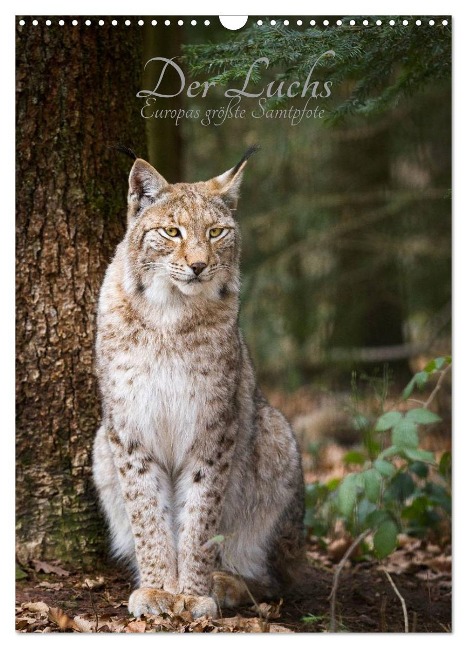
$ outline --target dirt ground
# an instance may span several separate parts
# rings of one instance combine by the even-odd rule
[[[327,554],[311,543],[308,554],[309,566],[301,585],[283,601],[264,602],[234,611],[224,610],[222,618],[215,621],[204,618],[193,620],[188,612],[136,620],[129,616],[126,606],[131,586],[129,576],[117,567],[105,569],[96,573],[77,573],[58,565],[37,562],[17,584],[16,609],[16,627],[19,632],[189,632],[328,632],[330,628],[330,597],[336,565]],[[408,538],[402,538],[402,547],[382,564],[370,561],[347,562],[341,573],[337,590],[335,621],[338,632],[404,632],[404,616],[401,602],[381,567],[386,568],[406,606],[409,632],[428,633],[451,633],[451,561],[445,549]]]

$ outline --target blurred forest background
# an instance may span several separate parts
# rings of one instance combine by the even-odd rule
[[[103,272],[124,232],[129,161],[108,147],[122,142],[150,161],[170,182],[205,180],[234,166],[249,145],[262,146],[246,168],[239,210],[243,244],[241,325],[252,353],[260,382],[291,418],[308,412],[324,393],[350,393],[352,376],[386,381],[395,395],[430,358],[451,353],[451,118],[450,33],[437,19],[437,26],[380,27],[310,28],[308,19],[300,26],[257,27],[255,17],[237,35],[223,29],[217,19],[197,17],[198,26],[164,26],[162,17],[144,18],[144,27],[132,16],[129,28],[92,17],[92,25],[51,22],[17,27],[17,319],[18,559],[24,566],[31,559],[93,560],[105,552],[105,539],[90,480],[90,448],[99,417],[98,395],[92,368],[95,307]],[[156,68],[143,66],[153,56],[178,57],[189,81],[217,77],[225,84],[211,89],[206,98],[187,98],[186,93],[159,102],[158,108],[206,110],[226,105],[225,86],[241,87],[246,62],[267,55],[272,63],[255,77],[258,89],[277,79],[304,79],[317,50],[335,49],[337,56],[316,70],[316,78],[335,80],[331,98],[321,102],[327,119],[304,119],[293,127],[288,119],[226,119],[222,125],[201,126],[198,120],[142,119],[138,90],[154,88]],[[248,112],[256,107],[257,100],[243,101]],[[167,93],[176,80],[165,77]],[[284,105],[301,105],[297,97]]]
[[[349,386],[351,368],[372,373],[387,362],[400,385],[409,378],[410,361],[420,355],[450,351],[451,279],[451,118],[450,35],[432,27],[375,27],[369,32],[313,29],[308,26],[258,26],[254,24],[229,47],[222,32],[218,43],[182,49],[188,68],[240,89],[253,59],[267,55],[272,63],[267,71],[260,65],[256,92],[273,80],[304,79],[314,59],[329,48],[337,52],[312,78],[333,80],[332,100],[314,100],[326,109],[326,119],[304,119],[293,127],[288,119],[230,119],[220,126],[202,127],[188,120],[182,131],[184,147],[184,177],[197,180],[211,176],[213,159],[228,165],[239,156],[239,141],[245,147],[258,142],[262,148],[246,170],[239,215],[243,236],[243,300],[242,323],[262,381],[293,389],[310,382],[328,387]],[[200,108],[225,104],[222,87],[197,103]],[[302,106],[297,99],[289,100],[278,107]],[[252,110],[258,100],[250,100]]]

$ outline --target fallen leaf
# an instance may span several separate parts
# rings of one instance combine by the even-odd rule
[[[398,542],[399,546],[409,550],[409,551],[413,551],[420,548],[422,544],[422,540],[409,536],[405,534],[398,534]]]
[[[16,620],[16,629],[17,631],[21,631],[24,629],[29,627],[29,620],[26,618],[21,618]]]
[[[385,565],[379,565],[377,568],[378,571],[383,571],[385,568],[389,573],[393,573],[399,575],[405,573],[411,573],[419,570],[419,565],[415,564],[412,557],[405,551],[395,551],[387,560]]]
[[[333,561],[338,562],[342,559],[344,555],[351,545],[353,541],[352,537],[348,536],[331,541],[327,547],[327,552]],[[359,546],[357,546],[352,552],[350,557],[357,555],[359,551]]]
[[[40,601],[38,602],[27,602],[22,604],[21,608],[32,612],[38,612],[38,613],[46,615],[49,611],[49,606],[44,602]]]
[[[79,632],[90,633],[96,631],[96,621],[94,618],[93,620],[87,619],[81,616],[75,616],[73,619],[74,629]]]
[[[41,581],[40,583],[35,586],[35,588],[44,589],[55,591],[59,591],[59,590],[63,589],[64,586],[62,582],[53,583],[46,581]]]
[[[422,581],[429,582],[437,581],[443,579],[445,576],[445,574],[437,572],[432,571],[428,569],[427,570],[419,571],[413,575],[417,578]]]
[[[117,609],[121,607],[127,607],[128,601],[117,600],[106,590],[102,595],[103,600],[104,600],[107,605],[114,608],[115,609]]]
[[[81,586],[84,589],[96,590],[101,589],[104,587],[105,583],[104,577],[99,575],[96,579],[86,578]]]
[[[131,621],[126,627],[125,631],[131,633],[144,633],[146,630],[147,623],[143,620],[134,620],[136,621]]]
[[[272,633],[293,633],[294,631],[281,625],[277,624],[270,624],[269,628],[269,632]]]
[[[430,553],[437,555],[441,553],[441,547],[440,547],[437,545],[430,543],[427,544],[426,550]]]
[[[109,627],[109,632],[113,632],[118,633],[124,632],[127,624],[127,618],[123,619],[115,618],[111,617],[106,623],[105,627]],[[104,632],[103,628],[99,628],[99,632]]]
[[[427,570],[437,572],[450,573],[452,568],[452,559],[450,555],[438,555],[437,545],[429,545],[430,551],[425,550],[420,548],[422,542],[418,540],[413,541],[411,545],[406,539],[404,548],[398,549],[388,557],[384,568],[391,573],[400,574],[404,573],[413,574],[422,580],[426,578]],[[382,570],[382,566],[376,568]]]
[[[333,564],[330,558],[327,554],[323,553],[324,550],[316,549],[314,550],[308,550],[306,553],[308,562],[311,564],[315,564],[321,567],[327,566],[332,568]]]
[[[438,556],[438,557],[427,560],[426,563],[430,568],[437,572],[448,573],[452,571],[452,556]]]
[[[109,604],[110,605],[115,609],[117,609],[121,607],[125,607],[126,608],[128,604],[128,601],[118,601],[112,600],[109,596],[108,600]]]
[[[39,561],[35,560],[33,563],[34,568],[37,573],[41,571],[47,574],[52,573],[60,576],[67,577],[70,575],[70,572],[58,566],[47,563],[43,561]]]
[[[217,620],[216,621],[216,625],[221,625],[222,627],[231,628],[235,632],[256,632],[261,633],[269,631],[269,624],[268,624],[259,618],[246,618],[238,616]]]
[[[261,633],[269,631],[269,624],[265,622],[261,619],[256,617],[251,619],[243,619],[243,623],[239,625],[249,632],[256,632]]]
[[[212,632],[217,630],[210,620],[205,616],[203,616],[189,624],[188,631],[191,632]]]
[[[37,621],[38,619],[37,613],[35,616],[32,616],[26,613],[27,614],[21,614],[16,616],[17,620],[24,620],[28,622],[29,623],[33,623]]]
[[[74,624],[72,619],[60,608],[49,608],[48,617],[51,622],[56,624],[61,630],[74,629]]]
[[[257,605],[252,606],[252,610],[260,615],[261,618],[270,619],[278,619],[281,615],[280,610],[283,603],[283,598],[277,603],[270,603],[263,602]]]

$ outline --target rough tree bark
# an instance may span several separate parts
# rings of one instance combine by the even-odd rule
[[[144,155],[145,127],[136,93],[141,87],[142,36],[139,26],[113,28],[106,19],[105,26],[91,25],[72,26],[70,17],[62,27],[54,16],[50,27],[45,26],[45,17],[40,17],[39,25],[17,27],[17,535],[18,560],[57,558],[87,564],[105,548],[105,537],[91,481],[91,443],[101,411],[93,371],[93,346],[96,301],[103,274],[115,247],[124,230],[127,183],[130,161],[107,146],[122,141]]]

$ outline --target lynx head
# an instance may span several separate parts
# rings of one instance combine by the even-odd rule
[[[137,157],[129,176],[127,247],[127,287],[152,301],[160,301],[160,295],[203,295],[213,298],[221,298],[230,291],[238,291],[239,232],[234,213],[236,208],[243,171],[249,157],[255,151],[255,147],[248,150],[240,162],[225,173],[205,182],[169,184],[150,164]]]

